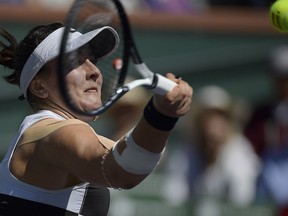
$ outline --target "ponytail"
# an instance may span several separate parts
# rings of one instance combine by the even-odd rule
[[[15,68],[14,60],[15,56],[16,49],[18,45],[16,38],[6,30],[4,28],[0,27],[0,37],[4,40],[0,40],[0,64],[7,68],[14,70]],[[19,84],[17,78],[14,73],[13,74],[6,76],[4,76],[4,79],[8,82],[12,84]]]
[[[20,85],[20,79],[21,73],[26,62],[37,46],[51,33],[57,29],[64,26],[60,23],[53,23],[48,25],[42,25],[34,27],[22,41],[18,44],[14,36],[6,30],[0,26],[0,64],[7,68],[8,68],[14,71],[9,75],[3,77],[8,83]]]

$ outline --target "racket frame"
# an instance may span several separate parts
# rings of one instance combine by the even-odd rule
[[[123,30],[123,34],[124,46],[122,62],[123,60],[123,66],[120,71],[116,89],[112,94],[107,102],[100,107],[95,110],[89,111],[82,111],[75,106],[70,98],[67,93],[68,92],[67,88],[65,84],[65,76],[63,72],[65,71],[65,65],[62,60],[66,52],[65,46],[69,36],[70,28],[75,21],[79,12],[79,8],[83,6],[87,0],[75,0],[68,14],[65,24],[64,32],[62,38],[60,48],[58,68],[58,75],[60,90],[62,95],[65,102],[73,111],[83,115],[92,116],[96,116],[101,114],[107,110],[119,99],[125,94],[131,90],[139,86],[143,86],[152,89],[155,93],[163,95],[170,91],[177,84],[170,80],[159,74],[153,73],[142,60],[134,42],[130,25],[126,12],[122,4],[119,0],[111,0],[116,8],[121,22],[121,26]],[[127,75],[129,64],[129,59],[131,58],[137,71],[139,72],[143,79],[135,80],[125,85],[124,86],[125,79]]]

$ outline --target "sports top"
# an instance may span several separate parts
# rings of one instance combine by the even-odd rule
[[[82,183],[78,185],[58,190],[49,190],[37,187],[23,182],[17,179],[9,170],[9,165],[15,149],[22,136],[29,127],[39,121],[48,118],[52,118],[68,124],[77,124],[84,123],[79,120],[70,122],[59,115],[51,111],[43,110],[34,114],[27,116],[22,123],[5,156],[0,166],[0,216],[12,216],[22,214],[20,215],[51,216],[69,216],[79,215],[88,216],[106,216],[109,208],[110,198],[109,190],[105,187],[101,187],[87,183]],[[45,135],[46,133],[42,134],[42,139]]]

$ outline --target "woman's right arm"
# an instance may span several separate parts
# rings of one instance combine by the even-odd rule
[[[55,163],[55,166],[60,166],[81,180],[104,186],[128,189],[138,185],[154,169],[161,157],[161,154],[165,148],[169,136],[177,118],[187,113],[190,107],[192,95],[192,88],[185,82],[175,78],[171,73],[168,77],[179,85],[166,95],[162,96],[154,95],[152,100],[146,107],[143,116],[134,129],[116,143],[108,139],[105,141],[109,146],[113,145],[113,149],[108,149],[102,144],[103,140],[99,140],[99,138],[89,126],[71,125],[60,129],[53,133],[49,142],[54,145],[47,145],[50,149],[47,153],[47,158],[51,157],[51,163]]]

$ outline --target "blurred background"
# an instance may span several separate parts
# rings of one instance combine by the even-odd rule
[[[152,70],[162,74],[173,72],[190,83],[194,90],[194,98],[192,110],[186,117],[181,119],[172,135],[163,160],[154,172],[141,184],[130,191],[119,191],[111,189],[112,200],[109,216],[195,216],[258,216],[287,215],[288,193],[286,183],[288,176],[288,102],[288,41],[287,34],[275,31],[269,21],[269,7],[273,1],[263,0],[122,0],[129,13],[137,45],[143,58]],[[68,0],[0,0],[0,25],[16,35],[20,42],[34,25],[63,21],[72,1]],[[149,99],[149,93],[142,88],[127,95],[92,125],[98,133],[117,139],[124,133],[120,129],[131,127],[141,114],[143,106]],[[1,79],[0,104],[0,158],[4,155],[14,134],[25,116],[30,110],[26,104],[17,99],[20,94],[19,89],[9,85]],[[8,70],[0,68],[1,75],[9,74]]]

